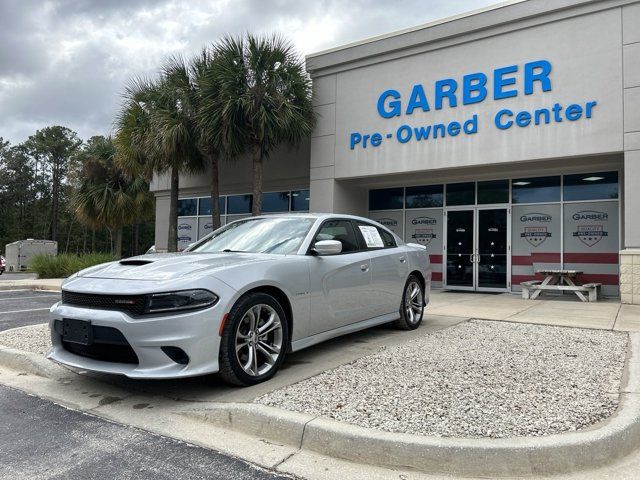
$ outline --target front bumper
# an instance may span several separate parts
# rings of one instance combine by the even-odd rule
[[[124,375],[131,378],[162,379],[188,377],[218,372],[218,357],[220,344],[219,327],[225,312],[225,304],[220,299],[216,305],[206,309],[177,314],[148,317],[131,317],[125,312],[87,308],[65,305],[60,302],[51,307],[49,324],[51,332],[52,348],[47,355],[49,359],[68,366],[98,372]],[[137,357],[138,363],[121,363],[92,358],[74,353],[65,348],[61,335],[56,329],[55,322],[64,318],[90,321],[92,326],[112,328],[120,332]],[[170,358],[160,347],[179,347],[189,356],[188,364],[180,364]]]

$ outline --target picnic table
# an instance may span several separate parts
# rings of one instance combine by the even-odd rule
[[[584,272],[576,270],[550,269],[544,269],[542,270],[537,270],[536,274],[546,275],[543,281],[533,280],[521,283],[522,289],[522,295],[524,299],[536,299],[544,291],[571,291],[577,295],[583,302],[596,302],[598,297],[598,291],[601,287],[601,283],[588,283],[584,285],[577,283],[577,277]],[[588,294],[586,297],[584,293]]]

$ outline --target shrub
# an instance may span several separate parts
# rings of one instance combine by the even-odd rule
[[[39,278],[65,278],[83,269],[99,264],[109,262],[114,260],[113,255],[105,253],[92,253],[83,255],[61,254],[55,256],[44,254],[35,256],[31,261],[29,266],[31,270],[37,273]]]

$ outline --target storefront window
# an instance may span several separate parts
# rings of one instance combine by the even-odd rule
[[[203,197],[199,199],[199,215],[211,215],[211,197]],[[225,215],[225,197],[221,196],[219,198],[219,211],[221,215]]]
[[[471,205],[475,204],[475,182],[469,182],[465,183],[461,183],[447,184],[446,197],[446,202],[447,206],[464,205]]]
[[[284,192],[270,192],[262,194],[262,212],[267,213],[272,213],[289,212],[289,191]]]
[[[418,208],[441,207],[443,206],[443,185],[430,185],[426,186],[415,186],[406,188],[406,208]]]
[[[291,191],[291,211],[309,211],[310,190],[299,190],[297,191]]]
[[[478,182],[478,204],[486,204],[509,203],[509,181],[505,179],[506,180],[500,180],[484,181]]]
[[[403,188],[389,188],[385,189],[369,190],[369,210],[380,210],[403,209]]]
[[[190,199],[178,199],[178,216],[197,216],[197,199],[192,198]]]
[[[587,200],[614,199],[618,198],[618,172],[598,172],[596,173],[566,175],[564,177],[564,201],[570,201]]]
[[[560,176],[542,177],[514,179],[512,182],[512,203],[535,203],[556,202],[560,202]]]
[[[227,197],[227,210],[228,214],[246,214],[251,213],[252,205],[252,195],[248,194],[243,195],[232,195]]]

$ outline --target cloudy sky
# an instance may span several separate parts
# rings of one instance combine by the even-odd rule
[[[59,124],[70,127],[85,139],[92,135],[110,133],[124,83],[132,76],[153,74],[164,57],[174,53],[191,54],[226,33],[278,31],[288,35],[302,53],[306,54],[495,4],[497,0],[396,0],[52,0],[0,0],[0,136],[14,143],[21,142],[38,129],[48,125]]]

